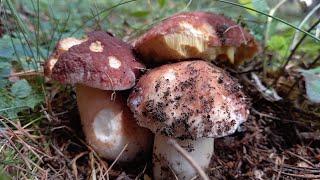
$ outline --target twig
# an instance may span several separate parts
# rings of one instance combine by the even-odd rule
[[[14,77],[25,76],[40,75],[43,75],[43,72],[39,70],[28,70],[30,71],[19,72],[10,74],[10,77]]]
[[[315,167],[315,165],[313,163],[306,159],[292,152],[288,151],[287,152],[287,153],[298,158],[302,160],[313,167]]]
[[[281,161],[280,168],[278,174],[276,178],[276,180],[279,180],[283,169],[284,160],[284,156],[282,156]]]
[[[128,145],[128,142],[123,148],[116,158],[113,162],[109,167],[104,175],[104,177],[107,173],[107,179],[109,180],[109,172],[115,164],[119,159],[123,153],[126,149]]]
[[[224,34],[228,32],[230,30],[234,28],[238,28],[241,32],[242,39],[244,40],[244,44],[247,44],[247,41],[241,27],[238,25],[234,25],[229,27],[222,33]]]
[[[79,178],[78,177],[78,173],[77,166],[76,162],[79,158],[88,153],[89,152],[81,152],[81,153],[74,157],[71,162],[72,168],[75,178],[76,179],[78,180]]]
[[[96,180],[97,178],[96,179],[96,174],[94,159],[94,157],[92,151],[89,155],[90,160],[91,174],[91,178],[92,180]]]
[[[282,100],[282,96],[281,98],[277,93],[272,87],[268,87],[264,86],[259,78],[255,73],[251,72],[251,76],[254,82],[254,85],[257,89],[262,95],[263,97],[269,101],[273,101],[271,102]]]
[[[168,167],[173,175],[175,179],[175,180],[179,180],[178,176],[176,174],[170,165],[168,163]]]
[[[175,140],[171,139],[169,139],[168,141],[168,145],[169,144],[175,148],[190,164],[199,174],[202,179],[205,180],[209,180],[209,178],[204,171],[192,158],[187,152],[187,151],[182,148]]]
[[[309,174],[303,175],[288,173],[282,172],[281,174],[294,177],[308,179],[319,179],[320,177],[320,175],[315,175]]]
[[[146,163],[142,171],[136,176],[135,180],[139,180],[140,176],[141,178],[143,174],[144,174],[147,167],[147,165]]]

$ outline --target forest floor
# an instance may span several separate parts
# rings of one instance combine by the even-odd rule
[[[31,57],[26,58],[22,57],[23,63],[19,64],[17,60],[10,62],[16,58],[7,56],[8,49],[2,50],[10,42],[17,42],[19,34],[15,32],[18,28],[12,25],[15,20],[15,12],[7,10],[9,17],[7,23],[0,17],[0,40],[6,38],[6,42],[0,41],[0,180],[7,178],[5,174],[16,179],[133,179],[142,179],[149,180],[152,176],[151,154],[147,162],[129,163],[122,164],[101,159],[84,140],[76,103],[76,96],[71,86],[61,87],[54,83],[45,81],[42,71],[38,69],[23,69],[26,61],[30,61]],[[268,76],[264,64],[271,56],[282,53],[277,44],[283,40],[286,44],[292,37],[293,29],[279,29],[284,34],[278,37],[278,31],[272,32],[270,40],[269,49],[265,48],[259,56],[238,69],[226,68],[232,75],[238,78],[244,89],[246,95],[251,102],[249,119],[244,123],[235,134],[222,138],[215,139],[214,154],[207,174],[213,179],[320,179],[320,106],[307,101],[303,79],[300,74],[290,70],[291,67],[305,67],[304,59],[315,59],[313,66],[319,65],[319,53],[320,47],[317,41],[308,41],[309,45],[294,53],[288,60],[289,64],[274,87],[283,99],[275,101],[267,97],[266,93],[261,91],[261,83],[270,85],[277,75]],[[83,3],[79,8],[77,3],[67,4],[74,9],[84,9],[88,12],[81,11],[71,12],[76,19],[72,19],[70,27],[55,27],[63,33],[70,32],[86,31],[96,28],[105,23],[105,31],[112,29],[125,39],[126,35],[145,25],[161,18],[185,8],[195,9],[199,7],[203,9],[210,5],[204,1],[191,4],[178,1],[173,1],[166,4],[159,0],[157,7],[150,7],[149,15],[143,8],[145,3],[136,5],[123,10],[114,11],[114,16],[108,14],[100,19],[93,13],[97,25],[83,23],[83,18],[91,15],[87,5]],[[32,89],[39,89],[43,95],[43,99],[34,108],[23,109],[17,112],[20,118],[10,118],[2,113],[11,108],[6,106],[8,102],[18,103],[22,101],[12,95],[12,84],[24,78],[32,85]],[[23,5],[19,12],[32,32],[37,29],[33,22],[42,21],[44,31],[54,29],[47,23],[51,21],[48,10],[44,11],[42,19],[38,17],[33,11],[27,10],[33,5],[25,5],[25,1],[21,1]],[[55,36],[61,38],[60,34],[53,32],[52,37],[45,33],[40,36],[38,31],[36,47],[29,48],[37,52],[48,47],[48,55],[54,46],[47,43],[52,41],[39,39],[45,37],[51,38]],[[265,25],[268,19],[264,16],[258,16],[246,11],[242,10],[249,23]],[[9,69],[9,83],[1,87],[4,64],[9,67],[20,67],[16,73],[14,68]],[[265,26],[255,28],[255,35],[261,39],[265,32]],[[226,5],[216,6],[213,2],[209,7],[217,7],[216,12]],[[59,16],[60,20],[66,12],[59,14],[57,9],[55,16]],[[22,87],[22,91],[31,88],[28,84]],[[234,17],[239,17],[240,11],[236,10]],[[37,97],[23,100],[36,101]],[[282,84],[289,84],[293,89],[288,88]],[[118,23],[111,23],[113,17]],[[25,42],[20,39],[23,45],[28,48]],[[93,27],[85,29],[84,25]],[[141,10],[131,12],[136,8]],[[144,6],[148,10],[149,4]],[[248,21],[253,17],[255,21]],[[27,20],[28,16],[34,19]],[[59,9],[65,9],[63,5]]]

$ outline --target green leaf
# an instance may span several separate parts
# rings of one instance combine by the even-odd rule
[[[313,69],[307,70],[299,70],[304,77],[305,80],[306,92],[307,95],[309,100],[315,103],[320,103],[320,67],[318,67]]]
[[[9,75],[10,77],[11,69],[12,67],[10,63],[6,62],[1,62],[0,60],[0,88],[1,88],[5,87],[8,83],[9,82],[8,80]]]
[[[285,57],[286,55],[289,44],[288,39],[283,36],[273,35],[275,36],[272,36],[270,40],[269,40],[267,44],[269,49],[279,53],[281,57]]]
[[[160,7],[160,8],[164,7],[167,1],[165,0],[159,0],[157,1]]]
[[[252,4],[254,8],[255,9],[256,9],[263,12],[269,12],[269,10],[270,10],[268,5],[265,0],[252,0]]]
[[[11,45],[11,41],[9,36],[8,35],[4,35],[1,39],[0,37],[0,56],[1,58],[5,58],[9,59],[12,58],[15,52],[13,47]],[[15,42],[17,42],[16,40]]]
[[[0,60],[0,78],[6,78],[10,76],[11,70],[12,67],[10,63],[6,62],[1,62]]]
[[[267,11],[268,13],[269,9],[268,5],[265,0],[239,0],[239,3],[245,6],[246,7],[258,10],[266,13]],[[258,13],[251,10],[246,10],[252,15],[257,16],[258,14]]]
[[[32,90],[28,96],[24,98],[20,98],[16,96],[12,96],[13,94],[14,93],[8,91],[5,89],[0,89],[0,115],[4,116],[11,119],[15,119],[18,118],[18,113],[19,113],[27,109],[33,109],[39,104],[44,101],[44,98],[42,93],[34,90]],[[22,80],[20,81],[24,81],[26,80]]]
[[[150,12],[148,11],[137,11],[130,13],[132,16],[139,17],[144,17],[148,16]]]
[[[32,89],[28,82],[24,79],[22,80],[20,80],[13,84],[11,88],[11,93],[15,96],[19,98],[24,98],[30,95],[32,90]]]

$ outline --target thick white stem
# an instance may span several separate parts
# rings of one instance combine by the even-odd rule
[[[181,153],[177,152],[177,150],[172,146],[168,144],[169,138],[156,134],[155,139],[153,153],[153,175],[156,180],[162,179],[166,179],[169,177],[174,177],[175,175],[180,179],[184,179],[188,180],[196,176],[197,176],[197,172]],[[196,140],[176,140],[179,145],[184,148],[198,165],[204,169],[208,168],[213,152],[214,144],[214,138],[201,138]]]
[[[126,101],[119,94],[113,102],[111,98],[112,91],[105,91],[85,86],[77,85],[76,91],[77,93],[77,101],[80,114],[82,127],[88,143],[99,155],[109,160],[115,160],[124,147],[127,145],[127,147],[123,152],[118,160],[121,162],[127,162],[141,158],[150,152],[152,145],[152,135],[150,131],[137,125],[130,111],[126,105]]]

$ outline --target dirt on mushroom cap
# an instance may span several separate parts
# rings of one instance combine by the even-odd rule
[[[182,139],[184,138],[193,139],[204,137],[222,137],[234,133],[238,126],[248,118],[248,104],[239,84],[223,70],[211,64],[204,61],[187,61],[163,66],[149,71],[146,75],[142,76],[130,95],[128,101],[128,105],[134,113],[139,125],[149,128],[155,133],[160,133],[166,136],[170,136]]]
[[[74,84],[78,83],[92,87],[107,90],[121,90],[130,89],[135,83],[136,77],[139,73],[139,70],[144,68],[144,65],[138,62],[133,53],[134,53],[132,47],[126,43],[116,38],[105,32],[99,31],[95,31],[88,34],[88,40],[78,45],[72,47],[66,52],[62,54],[53,69],[52,78],[61,82],[62,83],[67,83]]]
[[[168,61],[178,61],[193,58],[199,58],[207,60],[213,60],[218,57],[222,59],[228,59],[234,53],[234,58],[231,63],[238,64],[244,60],[252,58],[259,50],[259,46],[252,35],[251,35],[244,29],[233,21],[222,15],[219,15],[207,12],[187,12],[174,15],[155,26],[140,37],[133,43],[135,48],[141,55],[146,63],[155,62],[159,63],[164,63]]]

